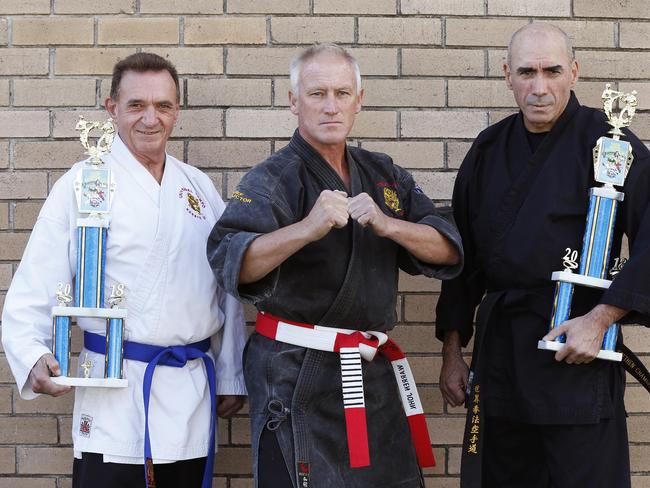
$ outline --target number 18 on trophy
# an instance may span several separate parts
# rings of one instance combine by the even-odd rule
[[[624,193],[615,189],[614,185],[622,187],[633,160],[633,155],[630,143],[619,138],[624,135],[620,128],[629,126],[634,115],[637,104],[636,92],[626,93],[613,90],[608,83],[602,95],[604,110],[613,129],[608,132],[614,137],[601,136],[593,150],[594,176],[595,181],[604,185],[591,188],[589,192],[589,206],[579,265],[577,252],[567,248],[564,258],[565,270],[554,272],[551,277],[556,283],[556,287],[551,322],[551,329],[559,326],[569,318],[573,293],[575,285],[603,289],[608,289],[612,282],[607,277],[614,232],[614,227],[618,204],[624,200]],[[620,326],[615,322],[606,330],[601,350],[597,357],[606,360],[621,361],[623,355],[615,350]],[[557,351],[564,346],[565,337],[561,336],[554,341],[538,341],[538,348]],[[612,277],[623,267],[620,259],[616,258],[614,267],[610,273]],[[619,102],[620,114],[614,114],[613,110],[615,101]]]
[[[77,221],[77,260],[74,293],[74,306],[68,306],[73,299],[70,284],[59,284],[57,295],[58,305],[52,308],[53,332],[53,353],[60,365],[62,375],[51,379],[56,383],[73,386],[100,387],[124,387],[129,384],[123,377],[123,359],[124,323],[128,311],[117,307],[124,298],[124,286],[120,284],[113,285],[108,308],[104,307],[105,269],[106,244],[110,220],[110,211],[115,185],[110,169],[103,167],[102,155],[109,152],[114,136],[114,129],[110,120],[102,125],[97,122],[87,122],[81,116],[76,128],[81,131],[80,140],[90,157],[79,172],[74,182],[74,186],[79,214]],[[70,370],[71,354],[70,348],[72,318],[102,318],[105,322],[106,351],[103,377],[91,377],[92,365],[87,356],[80,366],[83,370],[83,377],[73,377]],[[91,146],[88,141],[90,131],[101,127],[102,135],[95,146]]]

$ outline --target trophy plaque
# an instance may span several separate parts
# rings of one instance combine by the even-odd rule
[[[613,186],[623,186],[633,159],[630,142],[619,140],[624,135],[620,128],[629,126],[636,110],[637,102],[636,91],[625,93],[611,89],[608,83],[602,95],[604,111],[612,128],[608,133],[614,137],[601,136],[593,150],[594,176],[595,181],[604,185],[590,188],[589,195],[589,206],[579,265],[577,252],[567,248],[564,258],[565,270],[552,273],[552,280],[556,282],[556,286],[550,326],[551,330],[569,319],[574,286],[584,286],[601,289],[608,289],[612,282],[607,277],[614,231],[614,226],[618,204],[624,200],[624,193],[617,190]],[[623,355],[615,350],[620,326],[615,322],[606,331],[598,358],[615,361],[621,361]],[[552,341],[538,341],[538,349],[558,351],[564,346],[566,336],[561,336]],[[614,267],[609,273],[612,278],[620,271],[624,262],[616,258]],[[620,113],[614,114],[614,104],[618,101]]]
[[[61,376],[51,378],[55,383],[72,386],[99,387],[125,387],[129,384],[123,377],[123,349],[125,320],[127,316],[127,310],[118,307],[124,296],[124,284],[113,285],[108,309],[104,305],[106,240],[110,221],[110,210],[115,188],[115,183],[110,169],[103,167],[101,156],[110,152],[115,130],[110,120],[102,125],[98,122],[88,122],[81,115],[76,128],[81,132],[80,140],[89,158],[76,176],[74,186],[79,214],[77,221],[77,260],[74,293],[74,306],[68,306],[73,300],[70,284],[59,283],[57,294],[58,305],[52,308],[53,326],[53,353],[61,367]],[[77,317],[105,319],[106,325],[106,351],[103,377],[91,377],[93,363],[86,356],[84,362],[79,364],[83,371],[83,377],[72,376],[70,369],[71,353],[70,348],[72,319]],[[94,147],[89,142],[89,134],[92,129],[101,129],[102,134]]]

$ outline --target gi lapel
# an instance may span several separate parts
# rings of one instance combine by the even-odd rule
[[[494,260],[498,260],[500,255],[501,243],[512,226],[537,177],[568,125],[579,108],[579,104],[573,92],[566,108],[548,135],[505,193],[492,224]],[[526,140],[526,136],[521,111],[517,117],[510,138],[512,140]],[[521,154],[516,154],[516,145],[507,143],[506,157],[510,159],[521,159]]]
[[[355,322],[361,319],[359,307],[355,307],[357,293],[360,288],[361,278],[363,271],[360,267],[361,263],[356,257],[363,231],[360,225],[350,219],[348,225],[352,226],[352,240],[350,254],[345,278],[333,302],[330,307],[319,322],[322,325],[337,325],[337,322],[341,316],[345,316],[347,320]],[[355,196],[361,192],[362,187],[359,173],[356,162],[349,151],[346,151],[349,170],[350,172],[350,190],[351,196]]]
[[[178,170],[167,154],[165,168],[159,190],[159,211],[155,237],[151,244],[149,252],[139,271],[129,298],[129,309],[141,317],[147,323],[146,337],[139,339],[144,342],[148,340],[154,344],[159,323],[158,319],[161,308],[159,304],[164,298],[170,240],[169,231],[175,223],[172,219],[178,218],[178,214],[171,206],[174,201],[172,194],[174,183],[178,181]],[[159,314],[152,317],[152,313]]]
[[[350,174],[350,190],[346,189],[342,180],[336,172],[324,158],[302,138],[296,129],[289,146],[304,160],[307,168],[326,189],[344,191],[351,196],[357,195],[362,189],[361,179],[356,162],[349,151],[345,151]],[[329,309],[318,322],[320,325],[337,326],[341,316],[344,315],[348,321],[355,321],[354,313],[354,307],[356,292],[359,288],[360,277],[362,272],[359,268],[360,264],[355,258],[358,242],[361,237],[362,229],[351,220],[347,224],[352,226],[352,246],[345,278],[342,285]]]

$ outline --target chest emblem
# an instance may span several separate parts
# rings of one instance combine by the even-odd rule
[[[196,219],[205,220],[206,218],[203,212],[206,206],[204,202],[201,197],[195,194],[189,188],[183,187],[179,190],[179,198],[186,201],[186,205],[185,210]]]
[[[393,189],[388,187],[384,187],[383,190],[384,200],[387,207],[397,214],[400,214],[402,211],[399,200],[397,192]]]

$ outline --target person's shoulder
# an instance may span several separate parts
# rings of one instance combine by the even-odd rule
[[[382,152],[371,151],[363,148],[352,146],[348,146],[348,149],[356,161],[363,162],[377,163],[382,165],[391,166],[393,165],[393,161],[391,157],[387,154]]]
[[[271,195],[278,188],[285,184],[295,184],[298,177],[298,169],[302,162],[301,157],[287,146],[275,152],[262,161],[253,166],[246,174],[240,183],[240,186],[261,194]]]
[[[488,144],[494,141],[508,128],[514,123],[518,115],[517,113],[508,116],[490,125],[479,133],[475,139],[474,145],[479,145]]]
[[[579,125],[584,130],[586,130],[593,134],[593,137],[613,137],[608,133],[613,127],[608,124],[607,117],[602,110],[586,106],[580,106],[581,119]],[[626,128],[622,129],[624,135],[621,139],[629,141],[632,146],[633,152],[635,159],[642,159],[646,160],[650,158],[650,151],[646,145],[638,138],[634,131],[635,122],[633,118],[630,128]]]
[[[205,188],[213,188],[214,184],[211,178],[203,171],[195,166],[182,161],[172,156],[167,155],[167,163],[175,166],[188,180]]]
[[[72,189],[75,180],[79,172],[85,165],[86,160],[82,160],[75,163],[61,176],[59,177],[53,185],[51,190],[49,194],[50,196],[55,195],[62,190],[67,189]]]

